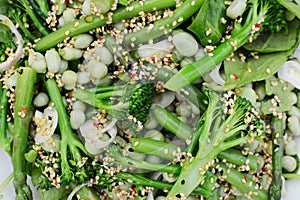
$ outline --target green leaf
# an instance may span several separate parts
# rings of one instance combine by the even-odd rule
[[[210,1],[205,1],[202,6],[196,17],[188,28],[188,30],[189,30],[195,34],[200,41],[203,46],[210,45],[214,45],[220,42],[220,38],[221,39],[226,28],[226,24],[223,24],[221,20],[222,18],[226,19],[226,9],[227,7],[225,5],[224,0],[208,0]],[[207,30],[211,30],[211,34],[207,35]],[[208,42],[208,40],[211,40],[211,43]]]
[[[0,24],[0,43],[9,43],[13,41],[13,37],[12,33],[8,27],[2,24]]]
[[[293,86],[287,82],[281,80],[272,76],[266,80],[265,86],[266,90],[266,94],[269,96],[276,96],[276,98],[263,101],[262,104],[261,109],[264,114],[270,114],[274,112],[274,111],[278,113],[280,112],[284,112],[288,110],[292,107],[293,102],[291,98],[291,92],[293,88]],[[278,103],[274,103],[274,99],[279,99]]]
[[[268,78],[275,74],[282,65],[294,51],[294,48],[292,50],[274,53],[267,54],[263,54],[259,55],[259,59],[250,58],[245,62],[240,61],[239,57],[235,55],[235,62],[231,61],[224,61],[224,66],[226,78],[226,82],[223,89],[228,90],[233,89],[244,85],[251,82],[263,80]]]
[[[288,34],[285,34],[285,30],[281,30],[280,32],[274,33],[269,33],[265,32],[261,34],[251,43],[249,43],[243,46],[243,47],[249,51],[254,51],[262,53],[268,53],[272,52],[285,51],[289,50],[294,46],[297,41],[298,33],[300,25],[300,24],[299,20],[293,20],[293,21],[289,23],[288,30]]]
[[[7,0],[0,0],[0,14],[6,15],[8,11],[9,7]]]
[[[120,5],[127,6],[128,4],[128,0],[119,0],[118,2]]]
[[[277,0],[278,2],[293,14],[299,19],[300,19],[300,5],[290,1],[291,0]]]
[[[0,24],[0,43],[8,43],[12,41],[13,41],[12,33],[11,32],[9,28],[1,23]],[[0,14],[5,15],[7,15],[9,7],[9,5],[7,1],[8,0],[0,0]]]

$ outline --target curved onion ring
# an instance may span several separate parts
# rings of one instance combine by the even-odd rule
[[[0,64],[0,71],[4,71],[8,69],[12,66],[20,59],[23,54],[23,47],[24,41],[21,35],[14,24],[12,22],[9,18],[4,15],[1,15],[0,13],[0,21],[2,21],[2,25],[3,24],[10,28],[10,29],[15,36],[15,43],[18,45],[17,48],[16,52],[14,56],[10,56],[6,61]]]
[[[209,75],[210,75],[210,76],[214,82],[222,86],[225,84],[225,80],[221,77],[220,72],[220,70],[221,64],[218,65],[211,71]]]
[[[73,190],[68,196],[67,200],[72,200],[73,197],[80,189],[89,184],[89,182],[85,183],[84,183],[80,185],[79,185],[73,189]]]

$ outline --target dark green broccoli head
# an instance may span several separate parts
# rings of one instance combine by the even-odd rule
[[[148,120],[147,119],[149,112],[149,110],[152,104],[152,100],[154,92],[154,88],[153,84],[146,84],[139,87],[130,95],[129,100],[129,104],[128,108],[129,110],[129,114],[134,116],[137,120],[143,123],[144,123]]]

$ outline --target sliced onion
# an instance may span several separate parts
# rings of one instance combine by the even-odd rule
[[[55,109],[51,107],[47,107],[44,111],[44,113],[47,117],[51,117],[52,124],[51,126],[51,130],[50,132],[54,133],[55,130],[57,126],[58,122],[58,114],[56,110],[57,109]]]
[[[95,121],[91,120],[86,121],[80,128],[81,135],[85,138],[85,145],[88,151],[92,154],[97,154],[100,152],[99,150],[107,146],[112,142],[114,141],[117,134],[117,129],[115,125],[117,121],[117,120],[113,118],[110,122],[110,123],[105,124],[103,129],[95,127]],[[104,133],[105,133],[109,134],[110,139],[108,140],[100,140]]]
[[[37,123],[39,123],[38,121],[42,120],[46,121],[42,123],[44,123],[36,133],[35,138],[34,138],[37,143],[43,143],[48,141],[52,136],[57,126],[58,120],[58,116],[57,111],[53,108],[49,107],[44,110],[44,113],[40,112],[41,111],[36,110],[35,114],[34,119]],[[48,120],[50,116],[51,120]]]
[[[161,57],[171,52],[173,48],[173,46],[171,42],[166,39],[152,45],[142,45],[142,46],[138,48],[138,51],[139,57],[144,58],[150,57],[154,56]]]
[[[149,191],[147,196],[146,200],[154,200],[153,192],[151,191]]]
[[[89,182],[85,182],[87,183],[83,183],[80,185],[76,186],[73,190],[68,196],[67,200],[72,200],[74,195],[81,189],[89,184]]]
[[[21,57],[23,54],[23,47],[24,41],[21,35],[14,24],[12,22],[9,18],[4,15],[1,15],[0,13],[0,21],[2,21],[2,24],[8,26],[15,36],[15,42],[18,46],[14,56],[9,57],[6,61],[0,64],[0,71],[4,71],[8,69],[12,66],[18,61],[19,61]]]
[[[300,89],[300,63],[296,61],[292,60],[285,62],[279,70],[278,73],[278,77],[283,80],[291,84],[298,89]]]
[[[81,125],[79,129],[80,129],[80,132],[83,137],[89,140],[93,141],[97,140],[97,139],[99,136],[99,132],[97,128],[97,127],[94,126],[95,121],[93,120],[88,120],[83,124]],[[102,135],[102,132],[101,133]]]
[[[225,84],[225,80],[221,77],[220,72],[221,63],[215,67],[210,73],[210,76],[214,82],[220,85],[224,85]]]
[[[168,106],[174,101],[175,97],[175,93],[170,91],[167,91],[158,95],[154,98],[153,103],[159,105],[164,108]]]

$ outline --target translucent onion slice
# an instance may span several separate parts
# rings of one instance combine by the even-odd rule
[[[72,200],[74,196],[78,191],[90,183],[88,182],[84,183],[81,183],[83,184],[76,186],[73,190],[68,196],[67,200]]]
[[[101,152],[99,150],[107,146],[112,142],[114,141],[117,134],[117,129],[115,125],[117,121],[116,119],[112,119],[110,122],[104,125],[104,128],[98,128],[96,123],[95,125],[95,121],[91,120],[86,121],[80,128],[81,135],[85,138],[85,145],[88,151],[92,154],[97,154]],[[102,138],[104,133],[108,133],[109,139],[107,140],[101,140],[101,136]]]
[[[43,143],[48,141],[52,136],[57,126],[58,120],[58,115],[57,111],[53,108],[51,107],[49,107],[44,110],[44,113],[41,113],[41,112],[37,110],[35,113],[34,120],[37,123],[42,123],[36,133],[35,137],[35,141],[38,143]]]
[[[161,57],[171,52],[173,48],[173,44],[169,41],[167,40],[163,40],[159,42],[152,45],[142,45],[142,46],[138,48],[138,53],[141,58],[145,58],[154,56]]]
[[[167,91],[158,95],[154,98],[153,103],[159,105],[164,108],[168,106],[174,101],[175,97],[175,93],[170,91]]]
[[[6,61],[0,64],[0,71],[4,71],[8,69],[12,66],[20,59],[23,54],[23,47],[24,41],[21,35],[14,24],[12,22],[9,18],[4,15],[1,15],[0,13],[0,21],[2,21],[2,25],[3,24],[10,28],[10,29],[15,36],[15,42],[17,45],[17,49],[15,53],[15,55],[8,57]]]
[[[225,80],[221,77],[220,72],[221,63],[215,67],[210,73],[210,76],[214,82],[222,86],[223,85],[225,84]]]
[[[298,89],[300,89],[300,63],[296,61],[292,60],[285,62],[281,68],[279,69],[278,73],[278,77],[283,80],[291,84]]]

